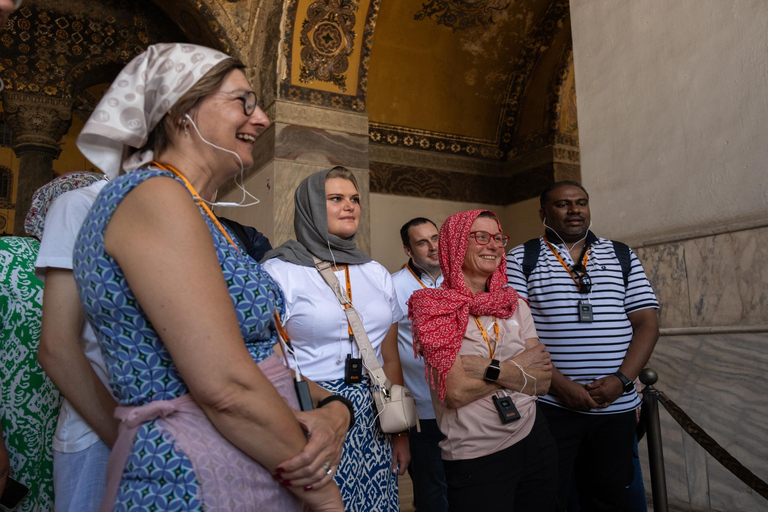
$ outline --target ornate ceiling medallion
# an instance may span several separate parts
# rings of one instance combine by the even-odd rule
[[[300,39],[302,64],[299,79],[303,84],[315,80],[334,83],[342,92],[346,92],[346,72],[349,65],[348,57],[352,54],[355,36],[354,29],[356,21],[354,11],[358,9],[356,3],[351,0],[319,0],[311,4],[307,11],[307,19],[303,21]]]
[[[414,15],[414,20],[422,20],[426,18],[434,19],[436,23],[450,27],[453,31],[485,26],[494,24],[503,11],[511,4],[513,0],[431,0],[422,5],[422,9]]]

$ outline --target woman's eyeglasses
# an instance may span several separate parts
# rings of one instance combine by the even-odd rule
[[[493,235],[485,231],[474,231],[469,233],[469,237],[474,239],[478,245],[487,245],[490,241],[492,239],[498,244],[502,247],[506,247],[507,244],[510,238],[509,236],[501,234]]]
[[[257,99],[256,93],[252,91],[249,91],[236,98],[243,103],[243,110],[246,116],[250,117],[253,113],[258,104]]]

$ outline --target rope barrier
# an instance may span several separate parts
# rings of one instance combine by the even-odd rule
[[[656,390],[660,401],[664,407],[680,426],[701,446],[710,454],[724,467],[748,486],[763,497],[768,499],[768,484],[743,465],[722,447],[697,424],[678,406],[661,391]]]

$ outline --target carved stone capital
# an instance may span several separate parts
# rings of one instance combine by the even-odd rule
[[[13,133],[12,146],[18,157],[25,153],[32,152],[44,153],[57,158],[61,150],[59,142],[71,125],[74,99],[57,98],[9,91],[4,91],[3,106],[6,116],[6,120]]]

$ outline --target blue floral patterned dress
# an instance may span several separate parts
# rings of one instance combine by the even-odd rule
[[[121,268],[104,250],[104,235],[108,222],[123,198],[138,185],[154,177],[175,177],[171,172],[154,169],[132,171],[114,180],[104,188],[84,222],[76,243],[74,255],[74,275],[87,317],[95,328],[110,376],[112,390],[121,406],[139,406],[160,400],[171,400],[190,393],[168,352],[128,286]],[[190,460],[158,426],[158,420],[152,420],[139,427],[124,470],[114,510],[202,510],[199,481]],[[279,288],[259,264],[245,254],[237,251],[215,225],[201,210],[209,227],[223,274],[227,283],[246,345],[255,362],[259,362],[272,355],[276,337],[271,320],[275,308],[283,309],[283,300]]]

